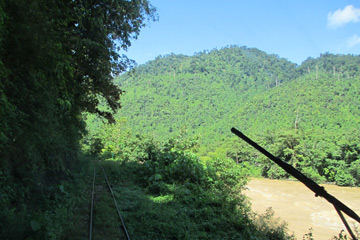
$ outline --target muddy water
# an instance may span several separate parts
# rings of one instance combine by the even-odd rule
[[[337,214],[333,206],[324,199],[319,197],[315,197],[313,192],[306,188],[302,183],[295,181],[272,180],[266,179],[252,179],[248,184],[245,193],[251,200],[252,204],[252,208],[255,212],[262,213],[270,206],[275,212],[275,216],[280,218],[288,223],[289,232],[294,232],[297,239],[303,239],[303,235],[309,232],[309,228],[312,228],[315,239],[331,239],[334,235],[338,235],[341,230],[345,228],[341,220]],[[332,185],[321,185],[325,187],[326,191],[337,198],[346,205],[360,215],[360,188],[340,187]],[[347,218],[352,227],[354,222],[351,218]]]

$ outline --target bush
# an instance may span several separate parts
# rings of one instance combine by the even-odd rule
[[[349,171],[355,181],[355,184],[359,186],[360,184],[360,160],[358,160],[353,162],[352,162],[350,166]]]
[[[342,186],[354,186],[355,184],[355,180],[350,174],[345,172],[345,171],[341,169],[339,170],[338,170],[335,176],[335,181],[337,185]]]

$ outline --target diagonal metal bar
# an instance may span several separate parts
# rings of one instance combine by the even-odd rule
[[[314,192],[316,197],[320,196],[324,198],[329,202],[334,205],[335,209],[339,212],[340,210],[355,220],[360,223],[360,218],[357,214],[344,204],[336,198],[330,194],[326,192],[325,188],[319,185],[315,182],[304,175],[296,169],[290,165],[276,157],[267,151],[249,138],[235,128],[231,128],[231,131],[236,135],[252,146],[273,161],[286,171],[286,172],[290,174],[301,182]]]
[[[356,240],[356,236],[355,235],[350,227],[341,211],[334,206],[343,223],[347,229],[349,233],[353,240]]]

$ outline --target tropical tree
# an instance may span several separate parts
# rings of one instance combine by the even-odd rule
[[[29,2],[22,0],[10,0],[0,5],[0,25],[1,31],[0,50],[0,74],[1,78],[0,95],[2,109],[0,116],[2,125],[0,137],[1,165],[9,165],[21,178],[30,168],[38,170],[62,170],[70,165],[74,160],[78,141],[84,128],[81,113],[85,111],[98,114],[113,123],[113,115],[120,107],[120,97],[123,91],[112,83],[112,77],[126,70],[133,62],[119,52],[131,46],[131,40],[137,38],[140,30],[148,20],[156,20],[155,9],[147,0],[117,1],[106,0],[102,1],[76,0],[55,1],[37,0]],[[99,108],[99,102],[106,103],[109,108]]]

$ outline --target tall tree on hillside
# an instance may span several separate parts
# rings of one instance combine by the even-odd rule
[[[119,50],[126,50],[130,45],[132,39],[136,39],[140,30],[147,21],[156,19],[155,8],[146,0],[116,1],[110,0],[91,1],[87,0],[67,0],[59,1],[37,0],[30,1],[20,0],[8,0],[0,3],[0,124],[0,167],[12,176],[25,180],[34,172],[46,174],[56,172],[61,172],[74,164],[78,141],[83,131],[82,112],[86,111],[99,114],[111,122],[113,113],[120,108],[120,97],[123,91],[112,83],[112,78],[126,69],[132,63],[127,57],[119,54]],[[99,110],[99,102],[106,102],[110,110]]]

